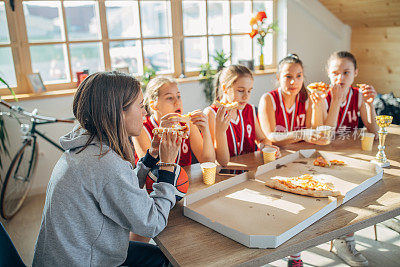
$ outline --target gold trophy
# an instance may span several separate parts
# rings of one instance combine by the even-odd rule
[[[384,151],[385,147],[385,140],[387,133],[386,127],[388,127],[392,122],[393,116],[381,115],[376,117],[376,121],[381,130],[378,131],[379,137],[379,144],[378,148],[379,150],[377,154],[376,155],[375,160],[371,161],[382,167],[388,167],[390,166],[390,162],[388,161]]]

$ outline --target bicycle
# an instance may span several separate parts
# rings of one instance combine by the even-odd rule
[[[11,105],[0,98],[0,103],[11,111],[7,112],[0,112],[1,116],[6,115],[17,120],[20,125],[20,129],[22,134],[22,144],[20,148],[12,159],[9,167],[6,173],[1,190],[0,201],[0,214],[5,219],[9,219],[13,217],[22,205],[29,191],[33,176],[37,167],[38,151],[37,136],[39,136],[63,152],[65,152],[63,148],[44,134],[37,130],[35,126],[46,124],[57,123],[61,122],[66,123],[74,123],[75,119],[60,119],[37,115],[38,110],[34,109],[31,113],[26,111],[21,107]],[[20,117],[31,120],[29,124],[21,122]]]

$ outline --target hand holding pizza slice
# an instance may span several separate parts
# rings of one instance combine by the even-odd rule
[[[227,110],[227,111],[235,109],[239,107],[239,103],[237,102],[228,103],[224,103],[219,101],[215,101],[217,102],[215,103],[217,107],[220,107],[224,106]]]
[[[329,85],[323,82],[315,82],[308,85],[307,88],[311,93],[317,93],[327,95],[328,92],[330,88],[329,89]]]
[[[201,112],[201,110],[194,110],[196,111],[188,112],[188,113],[183,115],[178,113],[174,114],[175,115],[169,118],[176,119],[177,119],[177,121],[184,123],[189,124],[192,118],[199,116],[199,112]]]
[[[164,132],[173,132],[177,133],[178,136],[184,138],[182,139],[187,139],[189,136],[189,128],[186,123],[185,125],[175,124],[177,125],[173,125],[170,127],[160,127],[154,128],[152,132],[154,135],[158,135],[161,137]]]

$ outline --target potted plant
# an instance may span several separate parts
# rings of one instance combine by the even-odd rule
[[[276,32],[278,29],[277,22],[275,21],[269,24],[267,24],[267,16],[265,11],[260,11],[255,16],[251,18],[250,23],[252,30],[249,34],[252,39],[255,37],[257,38],[257,42],[260,46],[261,53],[260,54],[260,70],[264,70],[264,61],[263,48],[265,44],[265,37],[270,33]]]
[[[204,79],[199,80],[201,81],[200,82],[203,86],[203,91],[207,100],[209,104],[211,104],[213,100],[213,84],[214,76],[216,73],[216,71],[212,69],[210,64],[208,62],[206,63],[201,65],[200,75],[198,75]]]
[[[150,80],[151,79],[156,76],[156,72],[154,68],[151,66],[144,65],[144,72],[141,79],[142,83],[142,91],[144,92]]]
[[[231,54],[225,54],[223,50],[216,50],[215,53],[216,53],[213,57],[217,64],[217,72],[221,70],[225,67],[225,63],[230,59]]]

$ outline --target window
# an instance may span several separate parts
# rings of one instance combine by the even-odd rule
[[[126,70],[135,75],[142,75],[146,67],[152,67],[160,74],[173,74],[177,77],[183,72],[194,75],[199,71],[200,65],[208,61],[215,67],[212,57],[218,49],[231,54],[232,63],[237,63],[241,59],[254,59],[258,63],[259,48],[247,34],[250,30],[249,21],[252,13],[266,9],[272,22],[274,1],[242,0],[117,0],[16,0],[14,11],[7,0],[0,0],[0,77],[4,78],[18,93],[31,93],[27,80],[27,74],[39,72],[48,90],[76,88],[76,73],[87,69],[90,73],[103,70],[121,69]],[[270,35],[265,47],[264,56],[266,65],[273,64],[273,41]],[[0,94],[8,94],[7,90],[1,89]]]
[[[1,57],[0,64],[0,74],[2,78],[6,79],[7,76],[7,83],[12,87],[16,87],[17,85],[16,75],[14,67],[14,62],[12,54],[12,45],[7,24],[6,8],[6,4],[4,1],[0,1],[0,59]],[[2,89],[1,93],[7,94],[8,91]],[[0,88],[4,87],[4,85],[1,85]]]
[[[267,21],[270,23],[274,20],[273,15],[274,1],[230,0],[182,0],[182,4],[184,51],[185,72],[198,71],[201,64],[209,61],[212,66],[216,68],[216,63],[213,58],[217,51],[223,50],[226,54],[231,54],[231,63],[237,64],[240,59],[247,60],[255,59],[255,65],[259,65],[259,60],[260,48],[254,39],[253,43],[248,34],[251,30],[249,23],[251,15],[259,11],[267,11],[269,16]],[[274,63],[273,56],[273,36],[269,35],[266,40],[266,44],[264,48],[265,65],[271,65]]]

